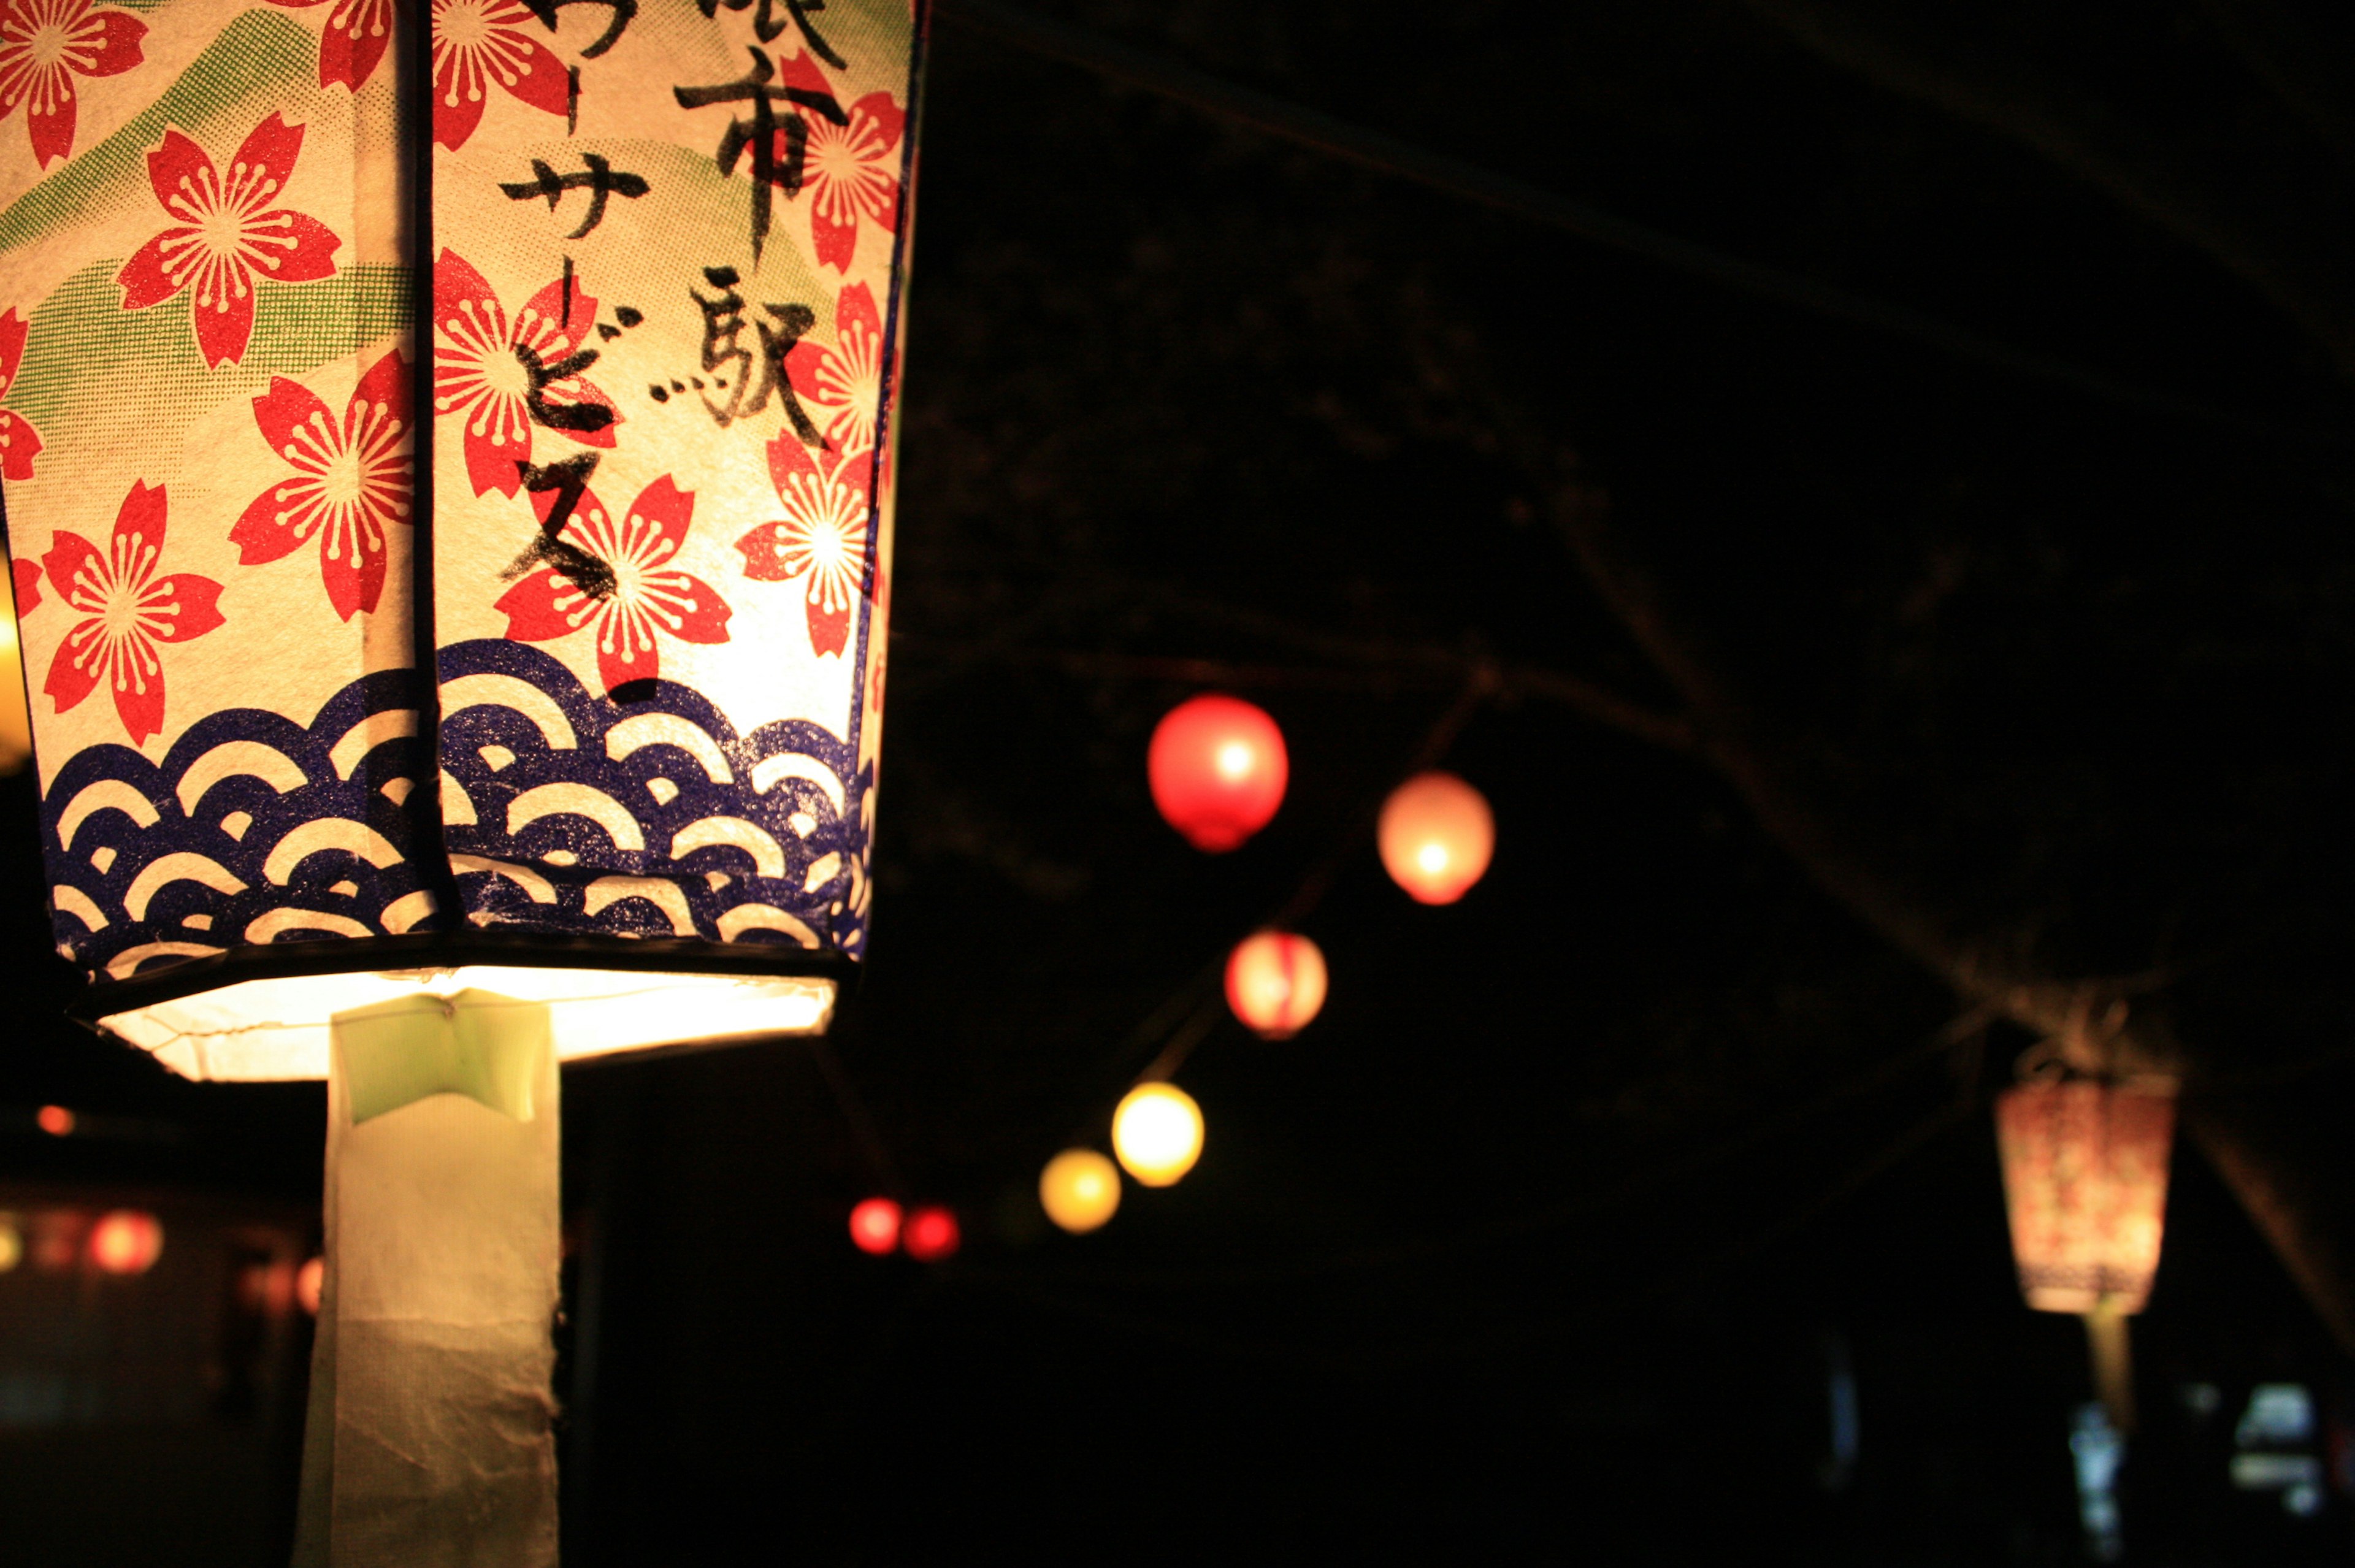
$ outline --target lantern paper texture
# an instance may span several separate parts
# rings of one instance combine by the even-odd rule
[[[58,948],[127,1002],[91,1010],[182,1073],[222,1079],[322,1076],[330,1016],[403,990],[481,984],[549,1005],[559,1058],[743,1033],[824,1029],[840,970],[865,949],[892,516],[893,445],[920,24],[906,0],[769,9],[661,0],[602,6],[175,0],[136,6],[57,0],[72,43],[0,131],[0,456]],[[578,965],[536,984],[483,969]],[[431,27],[430,48],[393,45],[410,26]]]
[[[2141,1311],[2159,1259],[2174,1117],[2172,1094],[2090,1081],[2060,1081],[2019,1085],[1998,1096],[1996,1109],[2009,1222],[2023,1294],[2031,1307],[2058,1312]]]

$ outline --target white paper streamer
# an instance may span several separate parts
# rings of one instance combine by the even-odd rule
[[[551,1381],[559,1253],[558,1077],[546,1007],[472,989],[449,997],[413,996],[335,1018],[325,1204],[326,1265],[314,1351],[295,1568],[553,1568],[558,1529]],[[407,1092],[423,1095],[369,1116]]]

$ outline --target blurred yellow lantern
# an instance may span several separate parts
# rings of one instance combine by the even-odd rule
[[[30,718],[27,703],[19,639],[15,612],[14,574],[4,555],[0,555],[0,601],[5,601],[7,613],[0,618],[0,775],[16,773],[29,760],[31,752]]]
[[[1121,1166],[1142,1185],[1159,1188],[1173,1185],[1191,1170],[1201,1151],[1204,1132],[1202,1116],[1196,1102],[1185,1093],[1166,1082],[1143,1084],[1130,1091],[1116,1108],[1113,1124],[1113,1142]]]
[[[1093,1232],[1113,1218],[1121,1202],[1120,1173],[1111,1159],[1093,1149],[1079,1147],[1064,1150],[1050,1160],[1041,1173],[1039,1189],[1041,1204],[1050,1219],[1061,1229],[1076,1235]]]
[[[1327,989],[1327,974],[1320,951],[1311,940],[1295,933],[1269,931],[1248,937],[1232,950],[1225,973],[1225,992],[1236,1017],[1265,1040],[1288,1039],[1313,1019],[1320,1008]]]
[[[1418,774],[1400,785],[1385,802],[1378,823],[1378,848],[1383,865],[1394,880],[1417,901],[1436,905],[1455,902],[1480,879],[1488,866],[1494,845],[1494,816],[1481,794],[1455,774],[1434,771]]]

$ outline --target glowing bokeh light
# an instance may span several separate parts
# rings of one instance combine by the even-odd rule
[[[117,1210],[102,1215],[89,1232],[88,1250],[91,1264],[102,1273],[125,1276],[144,1274],[153,1267],[162,1253],[164,1240],[163,1227],[153,1215],[141,1211]]]
[[[1153,734],[1148,752],[1148,774],[1153,799],[1165,819],[1196,848],[1213,854],[1235,849],[1268,823],[1282,803],[1288,777],[1288,759],[1281,731],[1267,712],[1241,699],[1220,694],[1204,694],[1187,700],[1165,715]]]
[[[942,1206],[925,1206],[911,1211],[901,1232],[901,1243],[910,1256],[921,1262],[941,1261],[955,1254],[961,1243],[961,1230],[954,1212]]]
[[[850,1212],[848,1224],[851,1240],[859,1250],[873,1255],[886,1255],[900,1246],[902,1232],[902,1212],[900,1204],[888,1197],[872,1197],[859,1202]]]
[[[2160,1256],[2175,1110],[2173,1094],[2125,1084],[2073,1080],[2020,1084],[1997,1096],[1996,1113],[2009,1218],[2021,1287],[2029,1307],[2049,1312],[2137,1314],[2147,1299]]]
[[[1454,903],[1482,877],[1488,866],[1494,848],[1494,819],[1489,805],[1477,790],[1450,773],[1427,771],[1402,783],[1386,800],[1378,823],[1378,849],[1386,870],[1409,895],[1423,904]]]
[[[307,1315],[316,1317],[320,1311],[325,1278],[325,1257],[314,1256],[304,1263],[295,1274],[293,1290],[295,1301]]]
[[[13,1217],[0,1218],[0,1275],[14,1271],[23,1260],[26,1248],[23,1235]]]
[[[1114,1114],[1113,1126],[1114,1150],[1123,1168],[1143,1185],[1158,1188],[1173,1185],[1191,1169],[1202,1150],[1204,1125],[1199,1108],[1191,1097],[1172,1084],[1157,1083],[1139,1085],[1124,1097]]]
[[[1225,972],[1225,993],[1236,1018],[1264,1039],[1282,1040],[1295,1034],[1316,1016],[1327,995],[1327,974],[1320,951],[1312,941],[1295,933],[1269,931],[1252,934],[1232,949]]]
[[[77,1119],[73,1112],[62,1106],[50,1104],[41,1106],[36,1114],[37,1124],[42,1131],[55,1136],[66,1136],[74,1131]]]
[[[1039,1189],[1041,1204],[1051,1221],[1069,1233],[1082,1234],[1097,1230],[1113,1218],[1121,1201],[1120,1173],[1112,1160],[1094,1149],[1079,1147],[1064,1150],[1050,1160],[1041,1173]]]

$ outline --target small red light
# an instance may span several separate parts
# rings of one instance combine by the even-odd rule
[[[850,1211],[849,1223],[850,1238],[862,1252],[876,1255],[889,1254],[900,1244],[902,1226],[900,1206],[890,1198],[875,1197],[861,1201]]]
[[[1153,799],[1166,820],[1198,848],[1217,854],[1235,849],[1272,820],[1283,800],[1288,775],[1288,761],[1281,731],[1268,713],[1247,701],[1219,694],[1205,694],[1188,700],[1165,715],[1154,732],[1148,750],[1148,777]]]
[[[294,1275],[293,1292],[295,1300],[306,1314],[316,1317],[320,1309],[325,1273],[324,1258],[315,1256],[306,1261]]]
[[[934,1206],[917,1209],[909,1215],[902,1234],[902,1242],[910,1256],[921,1262],[941,1261],[954,1255],[959,1249],[961,1233],[954,1213],[946,1208]]]
[[[52,1136],[62,1136],[71,1134],[75,1128],[76,1117],[69,1109],[50,1104],[38,1108],[36,1119],[41,1130]]]
[[[153,1215],[138,1211],[118,1210],[103,1215],[91,1229],[88,1244],[90,1259],[100,1271],[115,1275],[143,1275],[157,1262],[163,1248],[163,1228]]]

